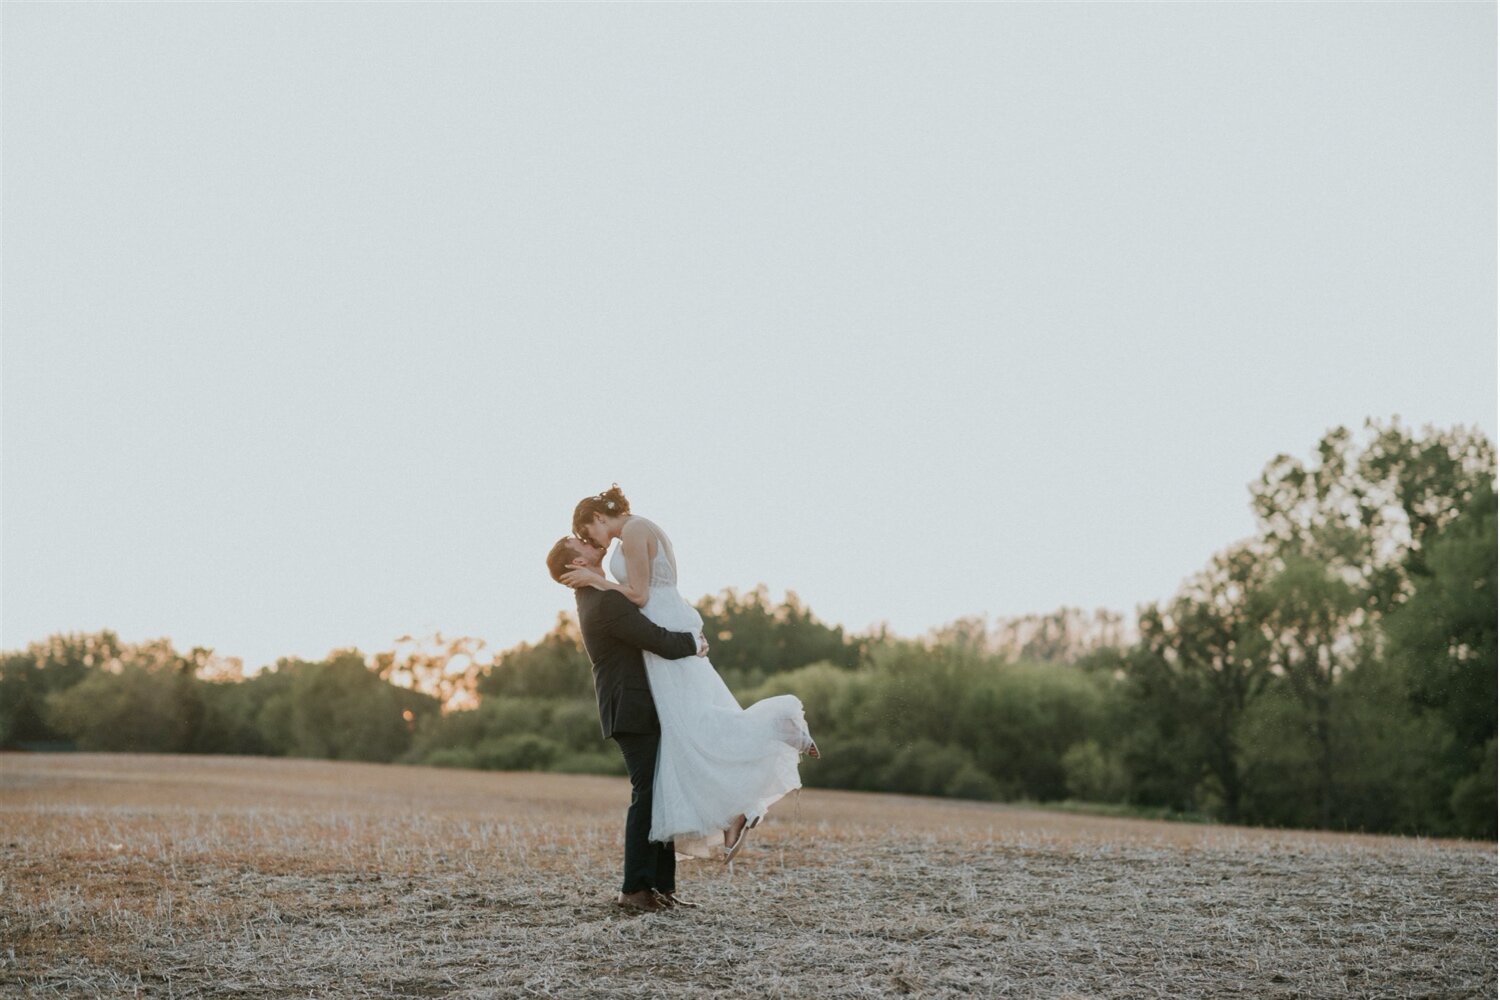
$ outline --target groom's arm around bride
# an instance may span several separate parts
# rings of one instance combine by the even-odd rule
[[[583,644],[592,665],[603,734],[607,740],[617,732],[658,732],[659,724],[640,652],[645,649],[669,660],[707,654],[707,642],[689,633],[673,632],[652,623],[629,600],[619,593],[582,588],[575,592]]]

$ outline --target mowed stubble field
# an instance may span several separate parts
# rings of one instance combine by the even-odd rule
[[[8,997],[740,997],[1475,997],[1496,995],[1496,845],[1108,819],[912,797],[805,791],[775,808],[732,873],[705,861],[680,865],[680,888],[703,908],[632,917],[614,907],[627,786],[622,778],[470,772],[333,762],[219,757],[0,754],[0,995]]]

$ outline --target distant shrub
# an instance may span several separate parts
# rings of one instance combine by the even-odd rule
[[[547,738],[527,733],[523,733],[483,741],[473,750],[478,766],[487,770],[506,770],[510,771],[545,770],[559,755],[561,749],[557,743]]]
[[[624,775],[627,771],[623,758],[618,753],[612,754],[604,752],[571,752],[562,754],[552,763],[550,770],[558,773],[579,774]]]
[[[1311,716],[1287,684],[1271,684],[1247,709],[1237,733],[1245,756],[1242,809],[1245,816],[1260,824],[1278,826],[1316,826],[1318,817],[1316,784],[1317,753]]]
[[[819,662],[794,670],[775,674],[758,685],[737,694],[740,703],[746,706],[764,698],[782,694],[796,695],[803,704],[806,720],[815,738],[821,742],[824,735],[840,726],[849,717],[852,698],[857,696],[860,680],[848,670],[826,662]]]
[[[1451,805],[1458,831],[1462,836],[1494,840],[1496,836],[1497,824],[1497,740],[1490,739],[1484,749],[1484,763],[1478,771],[1458,781],[1451,796]]]
[[[1128,775],[1122,763],[1113,757],[1107,756],[1095,740],[1086,740],[1072,745],[1063,755],[1062,762],[1068,793],[1072,798],[1092,802],[1119,802],[1124,800],[1127,791]]]
[[[521,699],[543,698],[558,699],[592,695],[591,671],[588,658],[582,648],[576,623],[569,616],[561,615],[552,630],[535,644],[523,643],[501,654],[496,662],[480,679],[477,690],[484,698]]]
[[[597,703],[593,699],[580,700],[557,703],[551,714],[550,723],[538,733],[547,736],[572,751],[597,753],[616,757],[620,756],[612,744],[606,744],[601,733]]]
[[[835,736],[817,736],[818,744],[823,757],[817,760],[804,760],[801,768],[802,780],[806,786],[870,791],[883,789],[881,776],[896,754],[896,748],[888,741],[876,739],[848,739]]]
[[[957,747],[942,745],[930,740],[918,740],[901,749],[883,770],[880,780],[885,790],[912,794],[935,795],[949,794],[949,785],[962,775],[965,785],[974,786],[985,778],[968,752]],[[988,789],[982,797],[990,797],[994,786],[991,780]]]
[[[92,751],[159,752],[183,752],[189,750],[204,711],[198,683],[187,673],[173,668],[129,663],[118,674],[100,671],[88,675],[83,681],[47,697],[47,720],[55,730],[73,738],[80,749]]]
[[[454,768],[477,768],[478,764],[474,750],[467,748],[442,748],[429,752],[421,762],[428,766]]]
[[[570,708],[570,703],[559,703],[533,698],[511,698],[489,697],[476,708],[451,712],[444,715],[420,719],[413,740],[413,757],[420,760],[433,750],[449,747],[463,747],[474,748],[484,742],[522,734],[551,735],[557,714]],[[597,720],[594,731],[597,738]]]
[[[949,779],[944,787],[942,794],[950,797],[979,800],[994,800],[1000,797],[1000,788],[996,781],[982,770],[972,761],[966,761]]]

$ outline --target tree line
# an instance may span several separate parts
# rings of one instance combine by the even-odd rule
[[[1133,617],[1068,609],[998,623],[964,618],[916,640],[879,631],[856,635],[822,622],[794,596],[729,590],[700,600],[714,663],[743,703],[784,691],[799,695],[825,758],[802,767],[808,785],[1010,801],[1093,803],[1093,807],[1255,824],[1495,838],[1496,828],[1496,499],[1494,446],[1480,432],[1365,422],[1362,434],[1340,427],[1325,433],[1308,461],[1278,454],[1249,487],[1257,532],[1218,551],[1170,599],[1141,605]],[[488,657],[480,640],[442,638],[368,656],[350,648],[313,662],[287,658],[243,681],[205,679],[212,650],[176,651],[167,640],[128,645],[111,632],[61,635],[0,656],[0,747],[281,755],[485,768],[624,773],[617,753],[600,739],[589,668],[573,619],[565,614],[545,636]]]

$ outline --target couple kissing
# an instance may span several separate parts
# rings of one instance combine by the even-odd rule
[[[711,664],[700,614],[677,590],[677,563],[671,541],[658,525],[634,513],[617,484],[579,502],[573,511],[572,534],[557,540],[546,558],[551,578],[574,589],[582,641],[591,663],[603,738],[614,740],[622,753],[632,787],[625,825],[623,876],[618,903],[627,909],[645,912],[696,905],[676,895],[676,856],[720,859],[731,864],[771,805],[800,785],[800,755],[819,756],[796,696],[777,695],[742,707]],[[603,560],[613,544],[606,577]]]

